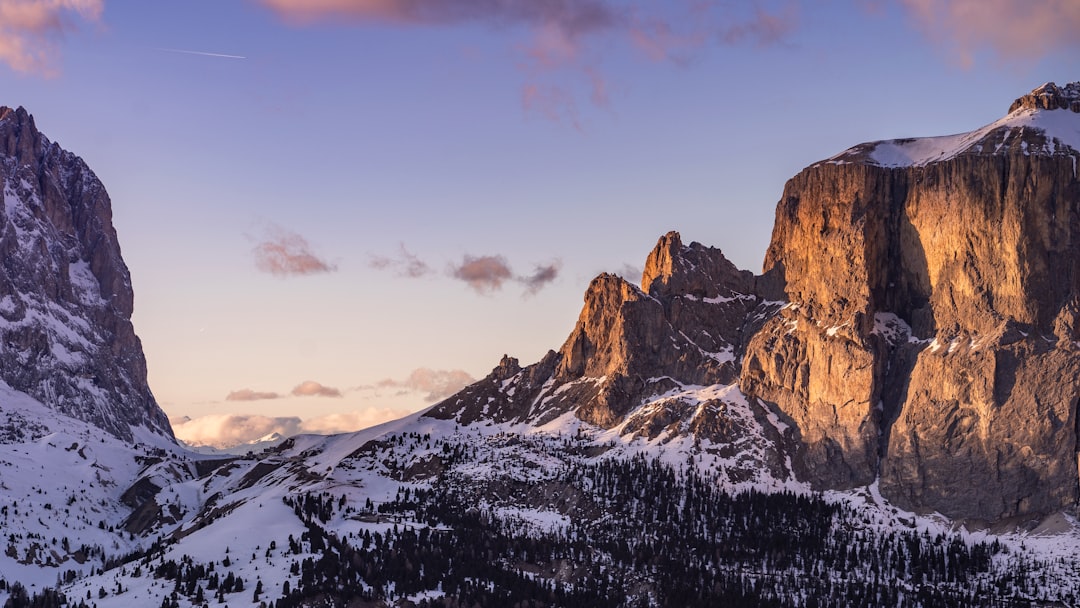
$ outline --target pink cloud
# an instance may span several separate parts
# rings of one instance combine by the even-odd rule
[[[489,294],[500,289],[504,282],[512,278],[513,274],[505,258],[499,255],[474,257],[469,255],[465,255],[461,264],[451,267],[450,276],[465,282],[474,290],[482,294]]]
[[[272,417],[260,415],[226,414],[209,415],[195,418],[176,418],[170,420],[176,437],[188,445],[199,447],[205,446],[220,449],[228,449],[246,445],[276,433],[284,438],[303,433],[324,434],[335,434],[355,431],[409,415],[413,410],[396,407],[372,407],[357,411],[337,413],[305,420],[295,417]]]
[[[1042,0],[1034,2],[1026,0],[901,0],[902,5],[910,11],[921,29],[934,41],[954,53],[961,64],[967,66],[973,64],[975,53],[981,50],[991,50],[1003,59],[1029,61],[1038,59],[1054,51],[1069,49],[1080,50],[1080,3],[1075,0]]]
[[[399,276],[410,278],[419,278],[430,274],[432,270],[429,265],[407,249],[404,244],[400,244],[400,251],[396,257],[390,257],[378,255],[371,255],[369,261],[369,267],[379,270],[392,270]]]
[[[56,74],[55,64],[58,53],[54,40],[66,31],[75,27],[74,23],[79,20],[98,22],[104,9],[104,0],[0,0],[0,61],[17,71],[52,76]]]
[[[277,399],[282,396],[275,392],[266,392],[254,391],[248,388],[244,388],[229,393],[226,397],[226,401],[252,401]]]
[[[408,377],[403,380],[385,379],[377,383],[372,387],[360,387],[364,388],[384,388],[405,389],[405,392],[414,391],[426,393],[424,399],[428,402],[436,402],[456,393],[466,386],[474,382],[474,378],[463,370],[435,370],[428,368],[418,368],[410,373]]]
[[[257,269],[280,277],[315,274],[336,271],[336,266],[315,255],[306,239],[299,235],[276,226],[271,226],[266,237],[253,248]]]
[[[294,396],[299,396],[304,397],[308,396],[329,397],[338,398],[342,396],[341,391],[337,388],[326,386],[314,381],[309,380],[303,382],[295,387],[290,393]]]
[[[539,25],[552,24],[561,29],[575,33],[609,27],[620,19],[621,12],[604,0],[318,0],[257,0],[263,5],[277,13],[284,20],[300,24],[348,19],[360,22],[375,21],[425,25],[482,22],[500,26],[510,24]]]
[[[659,19],[648,19],[635,24],[630,31],[630,37],[633,44],[651,60],[657,62],[673,60],[679,63],[685,62],[688,55],[701,49],[708,40],[708,33],[701,29],[685,33],[676,32],[671,24],[667,21]]]
[[[764,45],[779,42],[795,28],[795,0],[787,2],[782,10],[767,10],[762,3],[724,3],[707,0],[684,0],[670,3],[644,0],[256,0],[287,22],[302,25],[324,22],[391,23],[401,26],[438,26],[478,23],[506,29],[515,26],[527,40],[516,46],[524,79],[521,96],[523,111],[582,130],[576,98],[585,94],[595,107],[609,108],[611,87],[602,69],[602,55],[616,43],[627,42],[653,61],[670,61],[682,64],[709,45],[751,42]]]
[[[752,15],[741,21],[736,20],[719,29],[720,40],[725,44],[734,45],[746,42],[752,42],[759,46],[772,46],[780,43],[794,32],[798,24],[798,3],[790,2],[781,10],[769,12],[756,5]]]
[[[582,131],[574,96],[562,87],[551,85],[546,86],[534,83],[524,85],[522,92],[522,107],[526,113],[534,113],[555,123],[567,122],[577,130]]]
[[[413,410],[399,407],[371,407],[363,410],[331,414],[303,421],[301,427],[301,432],[328,435],[352,432],[401,418],[413,412]]]
[[[270,417],[258,415],[217,414],[193,418],[170,419],[175,436],[189,446],[200,447],[206,446],[221,449],[226,449],[250,443],[276,433],[284,437],[294,435],[301,431],[301,419],[296,417]]]

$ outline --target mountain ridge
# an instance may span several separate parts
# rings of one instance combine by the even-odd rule
[[[850,489],[880,481],[882,494],[908,509],[985,522],[1040,517],[1075,506],[1079,493],[1076,471],[1076,389],[1071,383],[1080,362],[1076,354],[1080,269],[1080,193],[1075,167],[1080,151],[1079,82],[1059,87],[1051,82],[1014,101],[1006,118],[964,135],[864,143],[805,169],[789,181],[777,209],[773,235],[761,276],[736,269],[718,249],[682,242],[677,232],[664,234],[648,257],[640,288],[615,275],[600,275],[588,286],[580,319],[561,349],[524,368],[506,356],[492,375],[434,407],[427,415],[469,422],[485,417],[542,423],[569,410],[585,422],[652,436],[680,425],[700,431],[716,425],[692,421],[695,408],[661,407],[650,420],[626,425],[645,403],[686,386],[721,384],[738,388],[760,420],[776,415],[788,425],[789,435],[772,437],[776,463],[791,458],[796,476],[819,489]]]
[[[505,355],[489,375],[423,412],[347,435],[298,435],[258,454],[216,457],[188,452],[168,435],[118,417],[137,445],[78,411],[68,412],[0,378],[0,583],[0,596],[17,608],[39,601],[108,607],[225,604],[427,606],[834,605],[1073,605],[1078,597],[1077,362],[1080,357],[1080,189],[1073,166],[1080,152],[1032,124],[1009,123],[970,140],[980,145],[921,165],[883,166],[866,143],[852,157],[813,164],[788,180],[762,274],[738,270],[719,250],[666,233],[648,255],[639,285],[606,273],[590,282],[577,323],[561,346],[530,366]],[[74,238],[59,238],[48,270],[85,261],[89,276],[49,287],[55,306],[25,309],[61,322],[122,312],[129,280],[112,292]],[[17,221],[41,234],[65,236],[62,208],[35,217],[49,172],[39,170],[43,138],[22,114],[19,137],[0,141],[34,161],[16,168],[36,179],[4,202],[27,216],[7,215],[4,235],[17,233]],[[1065,111],[1071,126],[1080,115],[1061,107],[1054,88],[1040,87],[1015,116]],[[125,337],[100,331],[92,336],[139,357]],[[43,333],[46,345],[65,343],[50,323]],[[42,378],[66,377],[67,370],[53,365]]]

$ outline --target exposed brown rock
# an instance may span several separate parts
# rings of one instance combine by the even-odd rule
[[[837,163],[819,163],[798,174],[785,188],[765,265],[766,273],[783,276],[787,298],[792,303],[752,338],[741,374],[744,391],[773,404],[799,427],[802,442],[795,463],[802,476],[822,489],[867,484],[880,473],[882,494],[905,507],[989,521],[1043,514],[1073,505],[1078,497],[1075,440],[1077,302],[1080,277],[1080,189],[1074,167],[1079,153],[1063,147],[1046,147],[1046,135],[1033,129],[1011,134],[999,128],[951,159],[919,166],[889,168],[860,160],[871,145]],[[910,327],[899,340],[885,340],[874,321],[894,317]],[[1027,103],[1057,104],[1038,91]]]
[[[623,422],[628,413],[650,398],[683,385],[706,385],[734,382],[738,376],[737,365],[745,339],[749,313],[761,305],[760,299],[750,294],[754,276],[736,269],[718,250],[695,243],[685,246],[676,232],[663,236],[648,257],[643,281],[651,287],[648,293],[617,275],[601,274],[590,283],[576,327],[558,352],[550,352],[541,362],[510,375],[518,366],[505,358],[492,374],[435,407],[428,415],[455,418],[466,423],[481,419],[545,422],[570,410],[584,420],[609,429]],[[658,430],[666,425],[645,425]]]
[[[761,277],[737,270],[716,250],[694,243],[685,247],[676,232],[663,236],[647,259],[641,289],[614,275],[601,275],[590,284],[577,325],[559,352],[524,370],[505,362],[489,377],[437,407],[432,414],[474,420],[489,416],[541,423],[568,411],[596,425],[651,437],[692,433],[731,448],[748,432],[766,433],[773,453],[756,461],[767,468],[789,451],[796,474],[819,489],[847,489],[880,480],[881,493],[901,507],[985,522],[1016,521],[1075,507],[1080,496],[1077,467],[1080,354],[1080,152],[1017,113],[1016,122],[1003,121],[964,137],[865,143],[803,170],[786,184]],[[734,383],[750,398],[752,417],[728,418],[723,399],[694,408],[677,396],[683,386]],[[1010,111],[1080,112],[1080,82],[1060,87],[1048,84],[1017,100]],[[780,424],[763,423],[767,411],[780,417]]]
[[[1010,113],[1020,108],[1029,109],[1043,109],[1047,110],[1064,109],[1080,113],[1080,83],[1071,83],[1059,88],[1055,83],[1051,82],[1043,85],[1030,93],[1015,100],[1009,109]]]

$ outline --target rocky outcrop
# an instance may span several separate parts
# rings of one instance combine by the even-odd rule
[[[1060,87],[1053,83],[1045,84],[1013,102],[1009,109],[1009,114],[1019,109],[1046,110],[1064,109],[1080,113],[1080,81]]]
[[[501,365],[489,378],[443,404],[434,410],[444,416],[512,411],[514,420],[539,424],[567,411],[592,424],[655,436],[661,433],[702,433],[730,446],[744,429],[787,429],[769,444],[786,453],[797,476],[820,489],[847,489],[879,481],[882,494],[902,507],[987,523],[1032,518],[1075,506],[1080,498],[1077,463],[1080,354],[1080,109],[1080,82],[1060,87],[1050,83],[1017,100],[1006,117],[973,132],[952,136],[864,143],[803,170],[786,184],[761,277],[737,270],[719,251],[696,243],[684,247],[677,233],[665,234],[647,259],[641,289],[614,275],[601,275],[590,284],[578,323],[563,347],[536,366]],[[774,425],[716,424],[703,417],[689,424],[690,406],[666,399],[688,385],[734,386]]]
[[[750,293],[755,282],[751,273],[737,270],[718,250],[695,243],[685,246],[676,232],[663,236],[648,257],[642,281],[648,292],[614,274],[601,274],[589,284],[577,325],[558,352],[550,352],[537,364],[521,369],[515,359],[505,358],[492,374],[433,408],[428,416],[454,417],[467,423],[482,418],[543,423],[571,410],[582,420],[610,429],[625,422],[627,415],[650,399],[681,387],[734,383],[738,376],[738,361],[754,309],[771,306]]]
[[[38,131],[32,117],[23,109],[0,108],[0,182],[4,204],[0,211],[0,349],[0,380],[55,409],[98,426],[123,439],[132,440],[135,426],[172,438],[171,428],[147,386],[145,359],[130,320],[133,309],[133,297],[128,270],[121,257],[111,215],[111,202],[102,184],[82,160],[51,142]]]

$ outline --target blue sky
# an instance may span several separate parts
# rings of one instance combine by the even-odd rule
[[[418,408],[466,375],[483,377],[505,352],[531,363],[562,341],[574,325],[588,279],[602,271],[632,273],[666,230],[721,248],[738,266],[759,271],[784,182],[803,167],[862,141],[969,131],[1003,116],[1011,100],[1048,80],[1062,83],[1080,78],[1080,7],[1076,2],[988,0],[673,2],[598,0],[154,0],[0,0],[0,104],[27,107],[48,137],[84,158],[106,185],[136,293],[135,323],[148,357],[151,387],[170,416],[228,414],[312,419],[335,415],[343,428]],[[317,396],[291,394],[306,380],[328,389]]]

